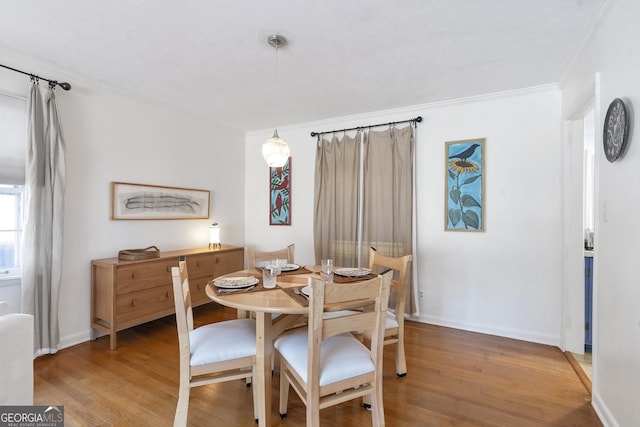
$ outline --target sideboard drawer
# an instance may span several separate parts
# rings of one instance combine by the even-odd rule
[[[119,327],[125,327],[144,322],[152,318],[158,318],[173,313],[175,309],[173,295],[173,290],[171,285],[167,285],[130,293],[118,296],[116,304],[117,316],[117,322]]]
[[[216,277],[245,269],[244,268],[244,248],[237,248],[230,251],[215,254],[213,258],[214,268],[214,272],[213,276]]]
[[[118,295],[141,290],[172,283],[171,271],[171,267],[178,267],[178,258],[172,258],[151,262],[134,264],[121,267],[117,271],[117,286],[116,293]]]
[[[212,279],[209,275],[204,277],[202,277],[191,279],[189,279],[190,288],[192,305],[194,306],[199,305],[206,303],[211,302],[211,299],[206,295],[205,290],[207,283]]]
[[[199,277],[206,276],[210,278],[213,276],[214,266],[214,258],[209,254],[203,254],[199,255],[186,256],[187,265],[187,269],[190,281],[192,277]]]

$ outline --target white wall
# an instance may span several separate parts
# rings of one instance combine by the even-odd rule
[[[74,87],[69,93],[57,88],[58,106],[62,119],[67,151],[67,182],[65,204],[63,271],[60,301],[60,330],[62,347],[89,339],[90,328],[90,259],[114,257],[120,249],[157,245],[162,251],[207,246],[209,220],[135,221],[110,221],[110,182],[118,181],[211,190],[211,217],[222,224],[222,242],[241,245],[244,241],[244,227],[242,215],[244,208],[244,132],[206,124],[174,111],[101,88],[98,83],[87,81],[7,53],[3,58],[3,63],[61,81],[68,80]],[[7,71],[0,73],[0,91],[26,95],[29,83],[28,77]]]
[[[640,151],[637,126],[640,120],[640,52],[637,47],[640,3],[635,0],[618,0],[610,2],[609,13],[593,39],[578,60],[563,90],[563,114],[569,115],[589,91],[596,91],[596,201],[594,271],[593,404],[606,426],[628,426],[640,424],[640,407],[637,403],[640,390],[640,312],[638,306],[640,291],[636,267],[637,259],[637,243],[640,239],[640,229],[637,225],[637,213],[640,208],[640,194],[637,187],[640,164]],[[605,114],[609,104],[616,97],[625,99],[630,110],[632,130],[626,155],[620,160],[612,164],[604,158],[602,147],[602,128]]]
[[[418,253],[413,256],[419,272],[419,285],[425,297],[420,301],[421,321],[557,345],[560,341],[562,270],[561,262],[562,246],[562,160],[560,113],[560,92],[555,88],[540,88],[506,94],[410,108],[279,128],[279,134],[290,144],[292,155],[292,227],[268,226],[268,169],[260,155],[260,144],[273,133],[271,129],[247,134],[246,142],[246,243],[263,247],[279,247],[292,242],[296,244],[296,261],[303,263],[313,263],[313,207],[315,144],[310,132],[357,126],[423,116],[423,122],[419,125],[416,151],[417,169]],[[444,232],[444,142],[471,138],[486,138],[486,231],[481,233]]]

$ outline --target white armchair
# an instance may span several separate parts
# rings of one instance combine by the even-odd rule
[[[34,340],[33,336],[34,330],[34,323],[33,316],[27,314],[13,313],[8,313],[8,303],[3,301],[0,304],[0,361],[0,405],[33,405],[34,378],[33,369]]]

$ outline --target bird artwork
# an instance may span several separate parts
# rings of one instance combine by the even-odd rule
[[[290,206],[290,184],[291,158],[281,167],[270,167],[270,225],[291,225]]]
[[[273,186],[273,190],[281,190],[289,187],[289,179],[288,175],[285,175],[284,178],[282,178],[281,182],[274,187]]]
[[[277,216],[279,216],[281,215],[282,203],[282,194],[278,192],[275,204],[275,208],[277,212]]]
[[[445,224],[445,230],[451,230],[482,231],[484,229],[483,198],[484,187],[483,183],[484,165],[484,153],[485,139],[478,140],[447,142],[446,150],[448,163],[447,172],[447,200]]]
[[[463,161],[465,161],[470,157],[473,155],[476,150],[480,145],[481,144],[472,144],[471,146],[456,154],[451,155],[447,158],[452,159],[459,159]]]

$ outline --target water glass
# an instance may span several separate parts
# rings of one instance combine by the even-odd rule
[[[321,278],[323,281],[332,283],[333,281],[334,267],[333,263],[333,259],[323,259],[322,261],[321,274]]]
[[[282,270],[282,268],[286,263],[287,259],[272,259],[267,267],[268,268],[272,268],[276,270],[276,274],[281,274]]]
[[[276,287],[277,269],[270,266],[265,266],[263,269],[263,287],[266,289],[272,289]]]

